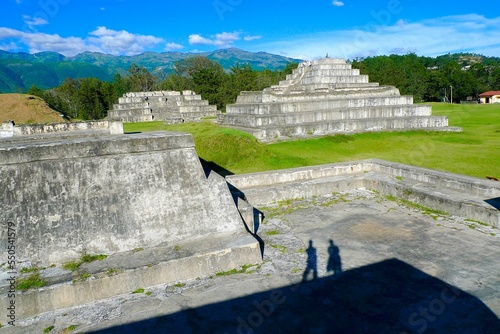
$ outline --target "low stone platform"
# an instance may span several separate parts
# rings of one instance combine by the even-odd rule
[[[259,262],[261,253],[258,241],[247,231],[246,223],[253,226],[253,222],[243,220],[224,178],[203,166],[195,150],[192,136],[186,133],[168,132],[156,132],[136,134],[110,134],[108,129],[94,128],[94,124],[80,130],[52,132],[57,126],[35,135],[15,136],[0,140],[0,247],[7,251],[0,252],[0,308],[6,309],[13,300],[18,307],[16,319],[59,308],[71,306],[127,292],[132,286],[145,287],[165,282],[211,274],[245,264]],[[16,282],[32,275],[33,271],[38,272],[50,285],[37,291],[11,291],[9,278],[15,277]],[[67,262],[80,260],[84,255],[103,255],[109,257],[104,261],[82,266],[82,271],[71,274],[61,269]],[[0,323],[7,323],[6,312],[0,314]],[[251,211],[247,202],[242,212]],[[24,268],[31,272],[20,272]]]
[[[216,105],[209,105],[208,101],[202,99],[200,95],[188,90],[180,92],[176,91],[133,92],[126,93],[119,99],[119,103],[114,105],[112,110],[108,111],[108,119],[113,120],[119,120],[125,122],[165,121],[170,124],[192,121],[198,121],[205,117],[215,117],[218,113]]]
[[[353,69],[344,60],[326,58],[300,64],[287,79],[260,92],[241,92],[235,104],[226,106],[226,113],[218,115],[218,123],[225,125],[235,127],[252,134],[261,141],[271,141],[304,136],[315,136],[336,133],[347,133],[371,131],[415,130],[460,131],[460,128],[449,127],[447,117],[431,116],[431,105],[413,105],[413,96],[401,96],[397,88],[390,86],[381,86],[377,83],[370,83],[367,75],[360,75],[358,69]]]
[[[376,191],[382,195],[402,199],[431,209],[466,218],[500,228],[500,182],[480,179],[456,174],[374,159],[360,161],[341,163],[241,175],[226,176],[226,180],[251,204],[258,207],[267,203],[302,198],[309,198],[346,190],[364,187]]]
[[[264,245],[264,263],[247,267],[244,273],[228,273],[150,287],[142,293],[129,293],[79,306],[46,313],[19,321],[16,327],[1,328],[6,334],[41,333],[49,327],[55,334],[71,328],[73,333],[222,333],[321,333],[332,332],[355,333],[498,333],[500,329],[500,282],[497,274],[500,269],[497,252],[500,233],[483,226],[471,229],[468,222],[458,217],[442,216],[435,218],[421,210],[409,208],[367,189],[353,189],[315,197],[271,203],[259,207],[267,217],[258,231]],[[316,255],[316,261],[308,260],[310,240]],[[313,268],[317,269],[317,278],[313,278]],[[336,263],[337,272],[329,270]]]
[[[260,247],[257,240],[243,230],[243,232],[182,240],[172,245],[167,244],[148,248],[138,248],[124,252],[115,253],[102,260],[83,264],[75,271],[64,270],[59,264],[38,271],[47,283],[43,288],[25,291],[17,291],[14,299],[5,298],[9,295],[10,284],[8,280],[13,274],[0,269],[0,308],[7,310],[10,300],[15,300],[15,315],[17,320],[35,316],[45,312],[81,305],[107,298],[162,284],[174,283],[231,270],[244,264],[256,264],[262,261]],[[18,271],[16,275],[19,280],[28,277],[31,273],[20,275]],[[3,313],[0,318],[2,323],[9,323]],[[30,263],[24,263],[27,269]]]

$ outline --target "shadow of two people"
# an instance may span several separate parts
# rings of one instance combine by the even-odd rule
[[[329,255],[327,263],[326,272],[328,273],[332,272],[332,275],[339,275],[342,271],[342,264],[339,249],[334,243],[331,238],[329,241],[328,253]],[[314,280],[318,278],[317,261],[317,253],[316,249],[313,245],[313,241],[309,239],[309,245],[306,250],[307,258],[307,263],[306,268],[303,274],[303,281],[306,281],[311,272]]]

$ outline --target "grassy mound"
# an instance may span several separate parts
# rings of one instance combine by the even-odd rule
[[[65,122],[66,120],[60,116],[60,113],[50,108],[44,100],[35,96],[24,94],[0,94],[0,123],[5,121],[12,120],[17,124],[34,123],[42,123]]]

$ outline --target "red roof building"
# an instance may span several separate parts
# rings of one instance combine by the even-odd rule
[[[480,103],[500,103],[500,91],[489,91],[479,95],[480,99]]]

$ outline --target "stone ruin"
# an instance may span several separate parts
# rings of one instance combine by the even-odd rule
[[[201,96],[189,90],[184,90],[182,93],[177,91],[130,92],[125,94],[119,99],[119,103],[114,105],[112,110],[108,111],[108,119],[113,120],[119,120],[123,122],[134,122],[165,121],[168,123],[180,123],[188,121],[197,121],[204,117],[215,117],[218,113],[216,105],[209,105],[208,100],[202,100]]]
[[[163,131],[134,134],[123,134],[123,123],[115,121],[90,122],[40,125],[17,125],[6,121],[0,128],[0,246],[4,251],[0,255],[0,306],[5,310],[9,304],[7,278],[14,274],[4,269],[9,256],[15,256],[15,271],[20,279],[21,266],[39,267],[42,276],[48,283],[47,289],[19,292],[16,296],[17,315],[19,319],[50,310],[77,305],[144,287],[226,271],[250,263],[259,263],[262,259],[259,243],[253,236],[256,216],[255,209],[242,199],[235,200],[224,178],[203,165],[195,150],[191,134]],[[83,254],[105,254],[108,258],[86,269],[95,279],[78,281],[79,272],[63,270],[63,262],[78,260]],[[15,244],[15,251],[6,252],[8,244]],[[116,275],[108,275],[109,268],[117,269]],[[0,317],[0,323],[6,323],[5,312]]]
[[[263,142],[290,137],[371,131],[410,130],[459,131],[461,129],[448,127],[448,118],[441,116],[431,116],[431,105],[413,105],[413,96],[401,96],[398,89],[392,86],[381,86],[377,83],[370,83],[367,75],[360,75],[359,69],[352,69],[350,64],[341,59],[326,58],[302,63],[285,80],[260,92],[241,92],[235,104],[226,106],[226,113],[218,115],[218,122],[223,125],[236,127],[252,134]]]

